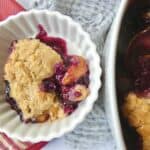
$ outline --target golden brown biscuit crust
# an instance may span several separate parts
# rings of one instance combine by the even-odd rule
[[[39,86],[39,85],[43,79],[53,76],[54,72],[54,68],[55,64],[60,62],[62,61],[61,56],[57,53],[51,48],[45,44],[36,39],[22,39],[24,40],[19,40],[14,46],[14,48],[6,64],[4,69],[5,73],[4,76],[5,80],[9,81],[11,91],[10,92],[10,97],[13,97],[16,101],[17,104],[22,111],[23,115],[23,117],[26,121],[26,119],[35,118],[44,114],[49,114],[52,121],[53,120],[58,119],[64,117],[64,112],[59,103],[55,93],[54,92],[50,92],[48,93],[40,91]],[[56,109],[55,112],[55,114],[53,110]]]
[[[150,99],[148,98],[143,98],[139,97],[134,93],[129,93],[125,99],[125,101],[122,109],[123,113],[123,114],[130,124],[130,125],[134,127],[139,134],[143,139],[143,150],[149,150],[150,148]]]

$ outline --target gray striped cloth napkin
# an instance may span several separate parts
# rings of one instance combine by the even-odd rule
[[[92,39],[95,43],[97,46],[97,50],[100,56],[103,52],[103,48],[105,39],[109,28],[113,18],[119,5],[120,0],[29,0],[31,1],[23,0],[17,0],[24,8],[29,9],[45,9],[58,11],[66,15],[67,15],[71,16],[74,20],[80,23],[84,29],[85,30],[90,34]],[[68,134],[64,136],[65,141],[66,145],[70,147],[70,149],[75,150],[92,150],[94,145],[95,146],[99,147],[99,150],[114,150],[116,149],[115,142],[113,139],[107,120],[105,115],[105,111],[103,105],[103,99],[104,101],[102,89],[99,95],[99,96],[99,97],[92,111],[86,118],[83,123],[77,126],[75,130]]]

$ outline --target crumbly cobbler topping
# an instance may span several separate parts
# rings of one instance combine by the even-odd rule
[[[41,42],[37,39],[23,39],[25,40],[20,40],[15,44],[11,54],[4,68],[5,72],[4,78],[9,82],[10,89],[10,97],[13,97],[16,101],[17,104],[21,110],[23,114],[23,117],[26,121],[26,119],[40,117],[44,114],[50,115],[50,119],[53,120],[64,117],[65,115],[63,110],[59,103],[56,95],[55,92],[44,92],[40,90],[39,86],[41,83],[43,79],[53,76],[54,72],[54,66],[58,63],[62,62],[61,56],[52,49],[52,48]]]
[[[150,98],[144,98],[139,97],[134,93],[129,93],[125,99],[125,101],[123,107],[123,113],[125,117],[126,117],[130,124],[130,125],[134,127],[139,134],[143,139],[143,150],[149,150],[150,146]]]

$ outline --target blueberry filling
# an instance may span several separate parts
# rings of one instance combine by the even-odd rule
[[[51,37],[47,35],[47,33],[44,28],[40,25],[39,26],[38,24],[39,32],[36,37],[38,39],[42,42],[50,46],[51,47],[61,55],[63,59],[66,59],[67,54],[67,50],[66,41],[61,38],[55,37]]]
[[[55,75],[54,75],[57,83],[60,84],[61,84],[61,81],[64,76],[65,72],[66,72],[66,68],[64,64],[63,63],[59,63],[55,65]]]
[[[134,85],[136,93],[139,95],[144,96],[148,96],[149,98],[150,94],[150,59],[149,55],[145,56],[140,56],[138,60],[138,64],[136,69],[135,72],[134,77],[135,77],[134,81]]]
[[[22,112],[21,111],[17,105],[16,101],[11,97],[10,96],[10,89],[9,82],[5,80],[5,95],[6,101],[10,104],[11,108],[15,110],[19,115],[21,120],[23,120]]]
[[[82,84],[86,86],[87,88],[89,84],[89,70],[84,76],[77,81],[78,84]]]
[[[73,112],[74,112],[77,107],[77,104],[69,104],[63,103],[64,108],[64,112],[69,115]]]
[[[8,50],[10,54],[13,50],[15,46],[15,44],[17,41],[18,40],[13,40],[15,41],[11,42],[11,44],[9,48],[8,49]]]
[[[40,90],[44,92],[49,92],[58,90],[57,89],[57,85],[55,83],[55,79],[53,78],[46,78],[48,79],[44,79],[41,84],[40,86]]]

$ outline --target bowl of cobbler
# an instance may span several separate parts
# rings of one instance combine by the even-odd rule
[[[94,103],[98,96],[98,91],[101,85],[100,78],[101,74],[100,63],[100,59],[96,51],[96,48],[89,35],[82,29],[80,25],[76,23],[69,17],[61,14],[57,12],[53,12],[44,10],[39,11],[31,10],[33,11],[23,12],[17,15],[11,17],[0,23],[0,44],[1,48],[0,57],[0,65],[1,69],[0,74],[0,80],[1,84],[0,89],[0,131],[4,132],[10,136],[25,141],[30,141],[34,142],[43,141],[47,141],[60,136],[74,129],[76,125],[80,123],[90,111]]]

